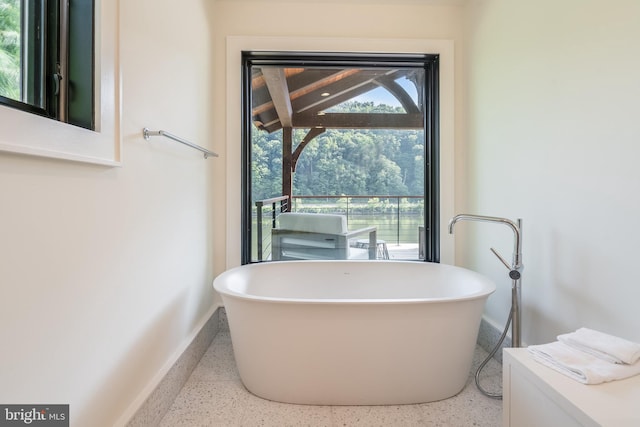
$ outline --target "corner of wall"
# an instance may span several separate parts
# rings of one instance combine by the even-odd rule
[[[222,307],[214,307],[213,313],[209,312],[205,317],[202,322],[186,340],[184,345],[176,353],[130,406],[115,424],[129,427],[150,426],[155,426],[159,424],[202,357],[219,331],[228,328],[226,321],[226,314]]]

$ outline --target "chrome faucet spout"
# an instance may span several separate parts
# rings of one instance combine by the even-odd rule
[[[513,260],[511,269],[519,271],[523,268],[522,261],[521,219],[518,219],[518,223],[506,218],[488,216],[465,214],[458,214],[451,219],[448,226],[450,234],[453,234],[455,224],[459,221],[466,221],[489,222],[503,224],[511,228],[514,234],[514,241]]]

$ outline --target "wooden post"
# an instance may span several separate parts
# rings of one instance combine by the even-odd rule
[[[293,178],[292,174],[293,156],[293,152],[292,148],[293,144],[292,140],[293,136],[292,127],[283,127],[283,152],[282,175],[282,195],[289,196],[290,203],[287,206],[287,211],[291,211],[292,191]]]

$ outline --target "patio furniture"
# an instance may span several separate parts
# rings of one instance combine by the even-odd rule
[[[355,259],[376,259],[376,238],[377,230],[375,226],[365,227],[357,230],[349,231],[347,227],[347,221],[344,215],[329,214],[295,213],[281,213],[277,220],[277,227],[272,229],[272,260]],[[350,240],[368,234],[369,248],[356,248],[350,246]]]
[[[385,240],[378,239],[376,242],[376,259],[391,259],[388,251],[387,245]],[[354,242],[353,247],[363,249],[369,249],[370,243],[368,239],[359,239]]]

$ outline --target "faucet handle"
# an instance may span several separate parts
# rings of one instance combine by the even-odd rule
[[[491,247],[490,249],[493,254],[497,257],[508,270],[512,270],[512,266],[499,254],[495,248]]]
[[[498,253],[496,249],[492,247],[490,249],[493,253],[502,263],[509,271],[509,277],[514,280],[516,280],[520,279],[521,275],[519,268],[515,267],[513,267]]]

